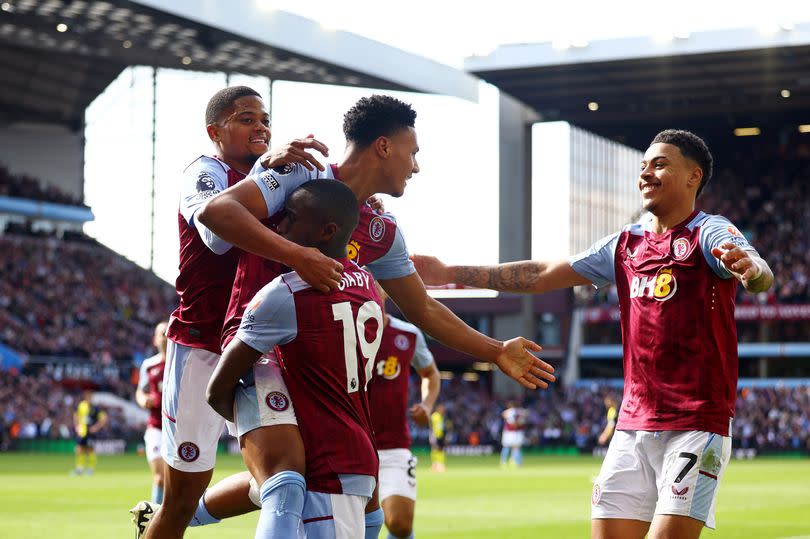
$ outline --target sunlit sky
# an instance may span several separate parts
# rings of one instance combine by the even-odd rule
[[[476,8],[467,2],[414,0],[383,5],[369,0],[335,1],[255,0],[268,9],[284,10],[319,22],[327,30],[348,31],[457,67],[471,54],[486,54],[500,44],[602,39],[667,34],[726,28],[763,27],[810,21],[810,1],[773,1],[766,2],[683,0],[673,4],[632,1],[576,1],[550,3],[503,0]],[[498,176],[497,89],[482,83],[479,104],[455,98],[411,93],[393,93],[417,109],[421,173],[413,178],[403,198],[385,202],[398,217],[412,252],[435,254],[454,263],[494,263],[498,256]],[[85,195],[97,218],[86,226],[86,232],[142,265],[149,266],[151,167],[151,70],[147,68],[127,69],[87,110]],[[171,282],[177,274],[177,209],[181,172],[199,154],[213,152],[204,130],[204,108],[209,97],[225,85],[225,75],[162,70],[158,80],[154,271]],[[344,145],[341,129],[342,115],[355,101],[373,90],[275,81],[273,85],[272,145],[313,132],[331,148],[330,163],[339,159]],[[250,84],[266,97],[270,93],[267,79],[231,77],[230,84]]]

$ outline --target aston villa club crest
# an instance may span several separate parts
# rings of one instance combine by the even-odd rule
[[[369,226],[369,235],[373,241],[378,242],[382,240],[384,236],[385,232],[385,223],[382,218],[376,216],[371,219]]]
[[[268,407],[274,410],[279,412],[287,410],[289,406],[289,398],[283,393],[277,391],[273,391],[267,395],[265,400]]]
[[[689,251],[689,241],[684,238],[679,238],[673,242],[672,247],[672,255],[675,260],[681,260],[685,259],[688,255]]]
[[[407,350],[409,346],[409,342],[406,336],[400,334],[395,337],[394,342],[396,348],[402,351]]]
[[[179,445],[178,450],[178,455],[183,461],[188,462],[193,462],[197,460],[200,454],[199,447],[195,444],[191,442],[184,442]]]
[[[592,493],[592,505],[597,505],[601,499],[601,489],[599,485],[600,484],[594,484],[593,490]]]

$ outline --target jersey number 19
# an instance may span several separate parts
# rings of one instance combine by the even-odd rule
[[[343,339],[347,378],[347,392],[352,393],[359,390],[358,373],[357,343],[360,343],[360,350],[365,360],[364,366],[365,374],[366,387],[372,375],[372,360],[375,358],[381,342],[383,325],[381,308],[375,301],[368,301],[359,308],[356,321],[353,315],[350,302],[344,302],[333,304],[332,308],[334,320],[343,323]],[[372,342],[367,342],[365,337],[366,323],[372,319],[377,321],[377,330],[375,338]]]

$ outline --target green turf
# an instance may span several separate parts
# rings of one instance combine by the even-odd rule
[[[485,458],[450,458],[446,474],[433,474],[421,463],[419,469],[419,494],[415,529],[419,538],[588,538],[591,479],[599,470],[600,461],[585,457],[530,457],[522,470],[499,470],[495,457]],[[0,538],[57,537],[61,539],[101,539],[131,537],[134,529],[129,522],[127,510],[137,501],[149,495],[148,471],[142,457],[130,456],[100,457],[98,471],[93,477],[71,477],[67,474],[73,463],[71,455],[21,454],[0,454]],[[753,461],[732,461],[721,486],[717,512],[718,531],[704,531],[703,538],[810,538],[810,459],[760,459]],[[193,529],[186,534],[190,538],[252,538],[257,515],[255,513],[213,526]],[[239,470],[240,462],[236,457],[221,457],[215,479]]]

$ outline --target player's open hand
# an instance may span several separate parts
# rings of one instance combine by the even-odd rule
[[[309,247],[303,247],[296,253],[294,262],[290,264],[291,266],[303,280],[313,287],[323,292],[328,292],[338,287],[340,282],[343,270],[342,264],[331,258],[323,254],[317,249]]]
[[[539,352],[543,349],[535,343],[522,337],[516,337],[503,343],[502,349],[495,362],[502,371],[528,389],[547,388],[549,382],[554,382],[557,378],[553,375],[554,369],[551,365],[536,357],[531,352]]]
[[[409,413],[411,418],[416,424],[420,426],[425,427],[429,425],[429,421],[430,411],[427,406],[422,403],[416,403],[409,409]]]
[[[731,242],[727,242],[718,247],[714,247],[711,254],[721,261],[728,271],[732,272],[745,285],[748,281],[756,279],[762,274],[762,269],[757,263],[750,253],[742,249]]]
[[[260,159],[261,165],[268,169],[287,164],[299,163],[306,168],[311,171],[315,168],[322,171],[326,168],[319,162],[312,153],[305,150],[314,150],[320,153],[327,158],[329,154],[328,146],[315,139],[312,134],[305,138],[295,139],[289,143],[275,150],[265,153]]]
[[[427,285],[443,285],[451,282],[448,267],[436,257],[423,255],[411,255],[410,258],[414,264],[416,270],[423,282]]]

